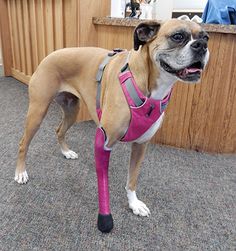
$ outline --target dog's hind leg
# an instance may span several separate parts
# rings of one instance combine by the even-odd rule
[[[45,102],[37,102],[34,100],[32,100],[29,105],[29,107],[26,119],[24,133],[19,145],[18,157],[17,161],[17,165],[15,173],[15,181],[19,183],[19,184],[23,184],[27,182],[28,180],[28,175],[25,168],[25,160],[29,145],[32,139],[39,128],[42,121],[48,109],[50,102],[51,101]]]
[[[74,95],[68,92],[60,92],[55,99],[57,103],[61,106],[63,114],[63,118],[56,131],[58,139],[58,141],[60,145],[62,154],[68,159],[74,159],[79,158],[77,154],[71,150],[69,148],[65,141],[65,135],[68,129],[73,125],[76,120],[79,110],[79,99]]]
[[[144,216],[149,216],[150,212],[146,205],[136,197],[136,187],[137,181],[141,166],[142,160],[143,162],[145,152],[147,147],[147,143],[137,144],[139,143],[132,143],[132,150],[131,154],[130,163],[126,188],[128,200],[129,208],[132,209],[133,213],[137,215]]]

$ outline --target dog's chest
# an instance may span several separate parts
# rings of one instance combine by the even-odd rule
[[[159,118],[145,133],[137,139],[135,140],[133,141],[140,144],[143,143],[144,143],[150,140],[161,126],[162,123],[164,118],[164,111]]]

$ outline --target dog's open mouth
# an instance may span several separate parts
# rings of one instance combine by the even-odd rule
[[[179,78],[183,80],[190,81],[195,81],[199,79],[201,75],[201,73],[204,67],[204,64],[200,61],[198,61],[182,69],[178,70],[177,70],[173,68],[168,64],[162,60],[160,62],[161,67],[166,71],[177,76]]]

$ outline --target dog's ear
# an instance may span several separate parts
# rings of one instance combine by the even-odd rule
[[[141,23],[135,28],[134,33],[134,50],[138,50],[140,45],[144,45],[146,43],[150,41],[156,36],[161,25],[160,23],[151,21],[153,22],[145,22]]]

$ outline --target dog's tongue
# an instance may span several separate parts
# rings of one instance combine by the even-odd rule
[[[185,77],[189,74],[198,73],[202,72],[201,71],[199,68],[186,68],[184,69],[179,72],[179,74],[181,77]]]
[[[201,70],[197,68],[186,68],[188,74],[189,73],[194,73],[201,72]]]

